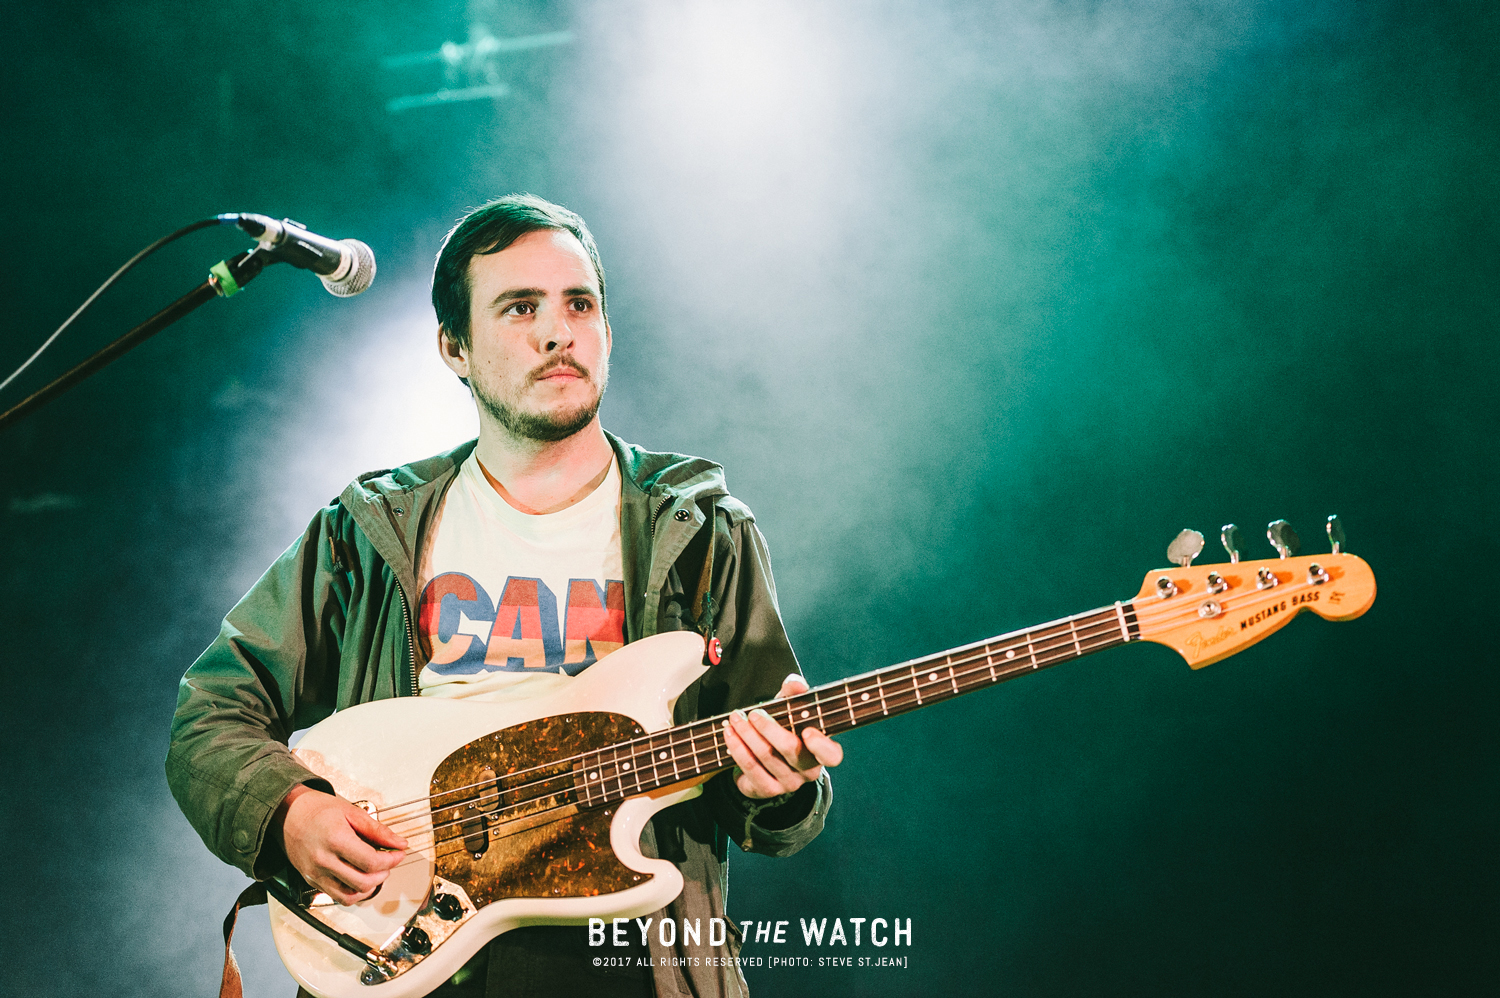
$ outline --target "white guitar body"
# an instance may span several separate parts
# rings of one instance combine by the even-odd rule
[[[671,727],[673,704],[684,689],[703,672],[703,639],[693,632],[673,632],[632,643],[597,662],[556,693],[515,704],[424,698],[382,700],[340,711],[309,730],[293,752],[306,767],[328,780],[343,799],[366,803],[376,816],[392,824],[414,847],[435,841],[429,799],[436,769],[454,752],[499,730],[557,715],[604,711],[630,718],[648,733]],[[683,879],[673,863],[643,856],[639,843],[645,824],[656,811],[701,794],[700,782],[627,799],[614,808],[607,839],[620,863],[639,874],[639,885],[595,896],[509,897],[479,907],[466,901],[464,918],[453,929],[426,915],[430,931],[450,933],[434,943],[431,953],[388,980],[362,984],[369,965],[321,934],[273,898],[270,903],[273,938],[284,963],[301,986],[322,998],[416,998],[438,987],[495,935],[525,925],[586,924],[589,918],[637,917],[660,909],[680,893]],[[414,848],[374,897],[351,906],[315,905],[311,910],[320,921],[379,950],[389,948],[432,899],[437,868],[429,849],[424,855]],[[441,880],[442,890],[462,893],[462,887]]]

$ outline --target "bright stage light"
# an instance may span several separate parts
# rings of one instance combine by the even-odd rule
[[[436,346],[436,322],[429,304],[426,273],[408,278],[398,290],[389,288],[385,301],[397,306],[382,314],[368,305],[327,342],[321,354],[309,358],[296,403],[282,406],[287,416],[264,455],[268,472],[274,468],[273,480],[285,482],[278,495],[282,520],[277,536],[291,537],[305,526],[312,512],[337,495],[358,474],[428,457],[478,435],[477,418],[469,393],[439,359]]]

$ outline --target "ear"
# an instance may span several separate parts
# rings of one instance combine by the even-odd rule
[[[461,345],[450,336],[445,326],[439,325],[437,335],[439,354],[444,363],[461,379],[467,379],[469,375],[469,350]]]
[[[612,331],[607,319],[605,323],[606,335],[606,356],[609,356],[612,351]]]

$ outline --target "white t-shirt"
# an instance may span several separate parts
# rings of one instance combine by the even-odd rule
[[[593,663],[623,645],[625,614],[620,522],[621,476],[614,460],[601,484],[583,500],[556,513],[527,515],[510,506],[491,485],[474,454],[469,455],[446,494],[421,559],[416,623],[417,637],[429,661],[418,676],[422,695],[516,700],[554,691]]]

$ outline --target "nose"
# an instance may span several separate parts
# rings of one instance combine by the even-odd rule
[[[546,355],[565,351],[573,346],[575,337],[571,329],[566,309],[546,307],[542,309],[534,328],[538,349]]]

